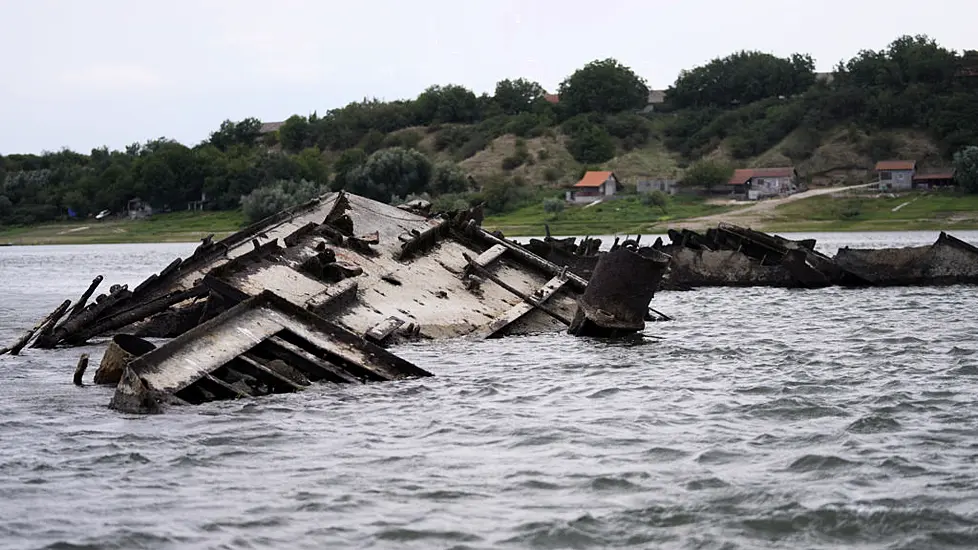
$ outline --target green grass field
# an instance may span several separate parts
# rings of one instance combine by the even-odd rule
[[[763,229],[781,231],[842,231],[974,229],[978,228],[978,195],[970,195],[951,192],[915,192],[896,196],[855,196],[835,198],[828,195],[810,198],[781,206],[776,209],[772,218],[763,224]]]
[[[701,197],[677,195],[670,198],[668,205],[664,208],[642,204],[638,196],[628,196],[590,206],[568,205],[565,210],[555,216],[544,211],[542,202],[506,214],[488,217],[483,225],[490,230],[501,230],[506,236],[528,236],[544,234],[544,224],[549,224],[553,235],[590,235],[620,233],[629,234],[649,232],[655,226],[665,227],[670,221],[725,212],[729,207],[706,204]]]
[[[18,245],[31,244],[96,244],[150,242],[194,242],[212,233],[218,239],[243,227],[245,220],[241,211],[220,212],[181,212],[155,215],[147,220],[121,220],[54,223],[27,227],[0,228],[0,242]]]

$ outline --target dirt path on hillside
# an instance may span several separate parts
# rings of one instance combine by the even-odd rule
[[[742,208],[724,213],[670,222],[668,226],[676,228],[701,229],[715,226],[720,222],[727,222],[748,227],[759,225],[771,217],[771,213],[781,205],[817,196],[842,192],[855,189],[864,188],[874,184],[874,182],[860,185],[842,187],[822,188],[814,189],[784,197],[762,200]]]

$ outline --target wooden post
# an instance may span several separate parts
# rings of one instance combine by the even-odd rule
[[[73,379],[73,383],[77,386],[83,386],[83,376],[88,366],[89,360],[89,354],[82,354],[76,367]]]

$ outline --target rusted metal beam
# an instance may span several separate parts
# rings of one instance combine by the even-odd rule
[[[483,338],[491,338],[499,336],[506,328],[523,317],[530,312],[538,308],[552,315],[554,314],[545,310],[542,304],[544,302],[563,287],[567,282],[567,280],[559,277],[555,277],[533,295],[537,298],[532,302],[524,299],[523,302],[515,306],[505,313],[492,321],[490,323],[482,335]]]
[[[468,255],[463,253],[464,258],[470,267],[482,276],[491,281],[520,298],[525,302],[540,310],[561,322],[567,325],[571,325],[571,320],[543,305],[543,300],[536,299],[522,292],[506,283],[484,268],[480,266]]]

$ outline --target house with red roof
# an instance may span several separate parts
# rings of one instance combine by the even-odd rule
[[[776,167],[774,168],[736,169],[727,184],[728,188],[736,195],[741,195],[745,198],[755,200],[767,197],[791,194],[797,191],[797,173],[794,167]]]
[[[609,171],[587,171],[580,181],[574,185],[572,189],[567,191],[566,198],[568,201],[578,203],[589,203],[604,199],[613,196],[617,193],[621,186],[619,181],[613,172]]]
[[[917,189],[933,189],[951,187],[955,185],[954,177],[955,173],[954,169],[948,169],[939,171],[919,172],[913,176],[913,187]]]
[[[913,160],[888,160],[876,162],[875,171],[877,172],[880,189],[905,190],[912,190],[914,177],[916,171],[916,162]]]

